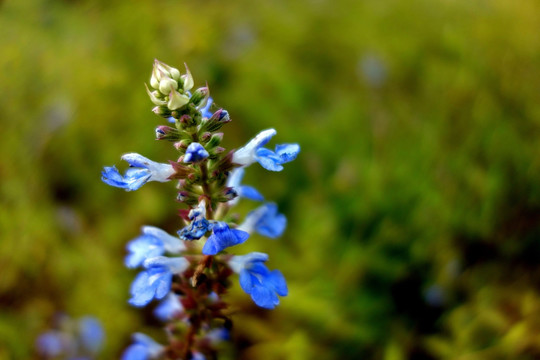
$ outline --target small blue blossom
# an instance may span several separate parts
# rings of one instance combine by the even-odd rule
[[[230,229],[226,222],[217,222],[213,227],[213,233],[207,240],[204,246],[203,245],[202,253],[206,255],[215,255],[220,252],[224,250],[225,248],[243,243],[248,239],[249,235],[247,232],[240,230],[234,229]]]
[[[170,291],[172,278],[173,274],[179,274],[183,272],[189,267],[189,262],[183,257],[170,258],[162,256],[157,257],[149,258],[144,261],[143,266],[148,270],[139,273],[132,284],[130,292],[132,297],[128,302],[134,306],[141,307],[146,305],[153,299],[161,299],[167,295]]]
[[[62,332],[56,331],[48,331],[39,336],[36,341],[36,347],[39,353],[44,356],[49,357],[56,357],[64,352],[67,344],[66,343],[69,339]]]
[[[281,144],[276,146],[274,152],[268,149],[263,147],[276,133],[275,129],[267,129],[260,133],[247,144],[243,147],[235,152],[233,156],[233,163],[243,166],[248,166],[255,162],[259,162],[260,165],[266,169],[272,171],[280,171],[284,168],[282,165],[295,159],[300,151],[300,146],[297,144]]]
[[[154,310],[154,315],[160,320],[164,322],[172,320],[184,312],[184,308],[179,300],[178,295],[171,292],[166,296]]]
[[[147,360],[158,359],[162,354],[164,350],[164,347],[145,334],[140,333],[136,333],[132,335],[133,343],[126,349],[122,355],[121,360]]]
[[[169,181],[169,177],[176,173],[175,172],[174,168],[169,164],[156,163],[136,153],[130,153],[122,156],[121,158],[129,163],[130,167],[123,176],[118,171],[115,166],[111,167],[104,167],[102,174],[102,181],[111,186],[122,188],[128,191],[136,190],[149,181],[155,181],[164,182]]]
[[[144,226],[142,229],[142,235],[131,241],[126,245],[129,252],[125,259],[125,265],[129,268],[135,268],[141,265],[145,259],[162,255],[166,252],[176,254],[184,250],[185,250],[185,245],[177,238],[170,235],[166,232],[156,227],[148,226]]]
[[[190,241],[199,239],[212,229],[213,225],[207,220],[203,218],[203,219],[192,221],[191,224],[178,231],[178,234],[181,239]]]
[[[213,115],[211,111],[210,110],[211,104],[212,106],[213,101],[212,97],[209,97],[206,104],[203,108],[200,109],[201,114],[203,117],[204,118],[209,118]]]
[[[78,323],[79,327],[79,333],[81,345],[88,351],[92,353],[97,353],[101,348],[103,344],[104,338],[104,332],[102,327],[99,321],[92,317],[87,316],[82,318]]]
[[[278,213],[277,205],[273,203],[267,203],[250,212],[246,217],[244,221],[237,229],[251,233],[256,232],[264,236],[271,238],[276,238],[282,236],[287,224],[287,218],[282,214]]]
[[[263,253],[254,252],[243,256],[234,256],[229,261],[229,265],[233,271],[240,274],[240,283],[241,287],[246,293],[250,295],[255,304],[263,308],[272,309],[276,307],[279,303],[279,296],[287,296],[288,290],[285,279],[279,270],[270,271],[264,264],[268,259],[268,255]]]
[[[205,159],[209,156],[209,154],[202,145],[196,142],[194,142],[190,144],[186,150],[186,154],[185,154],[183,162],[188,163],[192,163],[199,162]]]
[[[228,178],[227,186],[234,189],[238,195],[238,196],[229,201],[229,204],[233,206],[238,202],[239,198],[246,198],[257,201],[263,201],[264,199],[263,195],[258,192],[254,187],[244,185],[240,185],[245,172],[244,168],[235,168],[230,174]]]

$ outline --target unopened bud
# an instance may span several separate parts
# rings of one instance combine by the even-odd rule
[[[162,94],[166,95],[167,94],[172,90],[176,90],[178,87],[178,82],[170,78],[162,78],[159,84],[159,90]]]
[[[205,143],[209,141],[211,139],[212,135],[210,132],[205,132],[201,137],[201,142]]]
[[[155,131],[156,133],[156,139],[159,140],[163,140],[176,141],[180,138],[180,134],[178,130],[174,128],[167,126],[158,126]]]
[[[178,142],[174,143],[174,147],[178,150],[186,150],[190,143],[190,141],[185,139]]]
[[[146,84],[145,83],[146,90],[151,100],[155,105],[162,106],[167,105],[167,102],[164,100],[159,99],[158,96],[160,96],[159,92],[155,91],[153,91],[151,92]]]
[[[213,134],[208,144],[208,148],[212,149],[213,148],[217,147],[221,142],[223,138],[223,133],[217,133]]]
[[[163,77],[168,77],[173,79],[177,81],[180,80],[180,72],[179,70],[168,65],[156,59],[155,58],[153,72],[153,77],[155,77],[158,83],[159,82],[161,81]]]
[[[210,93],[208,87],[201,87],[194,91],[194,92],[190,100],[190,102],[194,104],[196,106],[200,107],[205,105]]]
[[[228,112],[224,109],[218,109],[212,116],[202,123],[201,128],[202,131],[214,132],[218,130],[226,123],[231,122]]]
[[[189,91],[194,85],[194,81],[191,73],[187,65],[188,64],[185,64],[186,72],[186,74],[181,76],[181,80],[184,92],[185,91]]]
[[[181,94],[177,91],[171,87],[169,97],[169,101],[167,105],[170,110],[175,110],[180,108],[185,105],[189,102],[189,98],[185,95]]]
[[[165,106],[157,106],[152,109],[152,110],[155,114],[163,117],[166,118],[170,117],[172,115],[170,110]]]

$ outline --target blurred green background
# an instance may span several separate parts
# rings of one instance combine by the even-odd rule
[[[135,331],[146,331],[160,341],[164,338],[150,312],[128,307],[129,286],[136,273],[123,267],[126,242],[137,236],[141,225],[156,225],[173,233],[179,228],[174,184],[150,183],[132,194],[106,186],[99,179],[103,165],[120,164],[120,154],[134,151],[161,162],[177,155],[168,143],[153,141],[155,126],[164,122],[154,114],[144,89],[155,57],[179,69],[187,62],[199,87],[207,81],[216,102],[228,109],[234,121],[224,129],[227,148],[238,148],[260,130],[271,127],[278,129],[274,142],[300,142],[303,153],[281,173],[270,173],[255,165],[249,169],[246,181],[277,202],[290,221],[285,235],[278,242],[255,236],[237,251],[264,251],[270,254],[269,268],[279,268],[288,279],[290,294],[274,312],[258,310],[236,284],[229,298],[238,308],[232,347],[224,358],[275,360],[280,359],[540,359],[540,5],[539,1],[365,0],[194,1],[10,0],[0,2],[0,123],[3,135],[0,144],[0,359],[32,359],[34,340],[59,310],[76,317],[91,313],[99,318],[106,328],[107,342],[101,359],[117,359]],[[243,202],[242,212],[254,204]]]

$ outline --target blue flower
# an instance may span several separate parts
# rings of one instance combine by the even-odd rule
[[[166,232],[156,227],[148,226],[144,226],[142,229],[142,235],[131,241],[126,245],[129,252],[125,259],[125,265],[129,268],[135,268],[141,265],[145,259],[162,255],[166,252],[177,254],[185,249],[185,245],[177,238],[170,235]]]
[[[257,201],[263,201],[264,199],[263,195],[258,192],[254,187],[244,185],[240,185],[245,172],[244,168],[236,168],[229,175],[227,183],[227,187],[230,187],[234,189],[238,195],[238,196],[229,201],[229,204],[233,206],[238,202],[239,198],[246,198]]]
[[[129,163],[130,167],[123,176],[118,171],[115,166],[111,167],[104,167],[102,174],[102,181],[109,185],[125,189],[127,191],[137,190],[148,181],[155,181],[164,182],[169,181],[169,177],[176,173],[175,172],[174,168],[169,164],[156,163],[136,153],[130,153],[122,156],[121,158]]]
[[[203,219],[193,221],[191,224],[178,231],[178,234],[181,239],[190,241],[199,239],[212,229],[213,225],[207,220],[203,218]]]
[[[288,293],[287,285],[282,273],[278,270],[270,271],[264,264],[268,259],[268,255],[263,253],[254,252],[243,256],[234,256],[229,261],[229,265],[233,271],[240,274],[240,283],[241,287],[246,293],[250,295],[255,304],[263,308],[272,309],[280,303],[278,296],[286,296]]]
[[[145,334],[140,333],[136,333],[132,335],[133,343],[126,349],[122,355],[121,360],[145,360],[158,359],[162,354],[164,350],[164,347]]]
[[[194,142],[190,144],[186,150],[186,154],[185,154],[183,162],[188,163],[200,162],[201,161],[205,159],[209,156],[209,154],[202,145],[196,142]]]
[[[189,267],[189,262],[183,257],[170,258],[162,256],[149,258],[144,261],[143,266],[148,270],[139,273],[132,284],[130,292],[132,296],[129,303],[135,306],[140,307],[147,305],[153,299],[161,299],[167,295],[170,291],[173,274],[179,274],[183,272]]]
[[[223,250],[228,247],[240,244],[244,242],[248,239],[249,235],[247,232],[235,229],[230,229],[226,223],[222,222],[217,222],[213,227],[213,233],[207,240],[204,246],[203,245],[202,253],[206,255],[215,255]]]
[[[213,101],[212,97],[209,97],[206,104],[203,108],[200,109],[201,114],[203,118],[210,118],[213,114],[210,110],[211,104],[212,106]]]
[[[287,225],[287,218],[282,214],[278,213],[277,205],[273,203],[267,203],[250,212],[246,217],[244,221],[237,229],[251,233],[256,232],[264,236],[271,238],[276,238],[282,235]]]
[[[177,295],[171,292],[166,296],[154,310],[154,314],[160,321],[166,322],[175,319],[176,317],[184,312],[184,308],[179,299]]]
[[[104,332],[102,327],[99,321],[92,317],[87,316],[82,318],[78,323],[79,327],[79,331],[80,341],[83,347],[87,350],[92,353],[97,353],[101,348],[103,343],[104,337]]]
[[[260,165],[266,169],[272,171],[280,171],[284,168],[282,165],[295,159],[300,151],[300,146],[297,144],[284,144],[276,145],[274,152],[264,147],[263,146],[277,133],[275,129],[267,129],[260,133],[247,144],[243,147],[235,152],[233,156],[233,163],[243,166],[248,166],[255,162],[259,162]]]
[[[36,346],[39,353],[47,357],[55,357],[63,353],[69,340],[62,332],[56,331],[48,331],[39,336],[36,341]]]

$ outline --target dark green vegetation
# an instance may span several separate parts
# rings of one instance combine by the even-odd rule
[[[286,235],[277,242],[254,236],[236,252],[263,251],[270,253],[269,267],[281,269],[289,281],[290,294],[274,312],[259,310],[237,287],[230,297],[240,310],[235,319],[235,356],[244,359],[530,359],[540,357],[540,21],[540,4],[530,1],[343,1],[98,1],[7,0],[0,5],[0,117],[2,133],[0,167],[0,359],[29,359],[35,336],[46,327],[56,311],[65,311],[76,317],[91,313],[103,321],[108,335],[104,359],[115,359],[129,341],[130,332],[145,330],[159,340],[160,332],[151,330],[152,316],[127,306],[128,288],[135,273],[123,267],[124,246],[146,223],[174,232],[179,226],[174,184],[151,183],[131,194],[107,186],[100,181],[101,166],[120,163],[120,154],[134,151],[161,162],[175,155],[168,145],[153,140],[154,127],[163,121],[153,114],[143,85],[149,78],[154,57],[179,68],[187,61],[198,87],[207,80],[216,102],[229,109],[233,122],[224,128],[227,147],[239,147],[262,128],[276,127],[276,142],[300,142],[303,153],[280,174],[271,174],[255,165],[249,169],[246,181],[277,202],[290,221]]]

